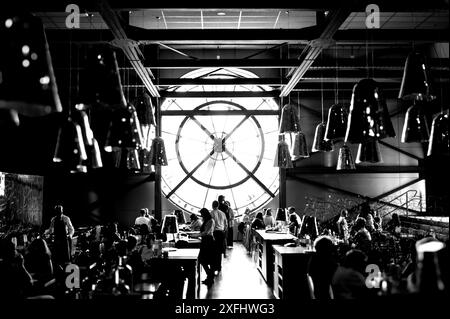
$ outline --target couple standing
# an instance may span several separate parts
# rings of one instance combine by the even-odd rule
[[[233,233],[229,231],[230,225],[233,226],[229,219],[234,218],[232,210],[227,203],[224,196],[220,195],[217,200],[213,201],[212,206],[212,211],[207,213],[207,209],[204,208],[200,211],[204,220],[201,231],[202,237],[202,243],[201,256],[202,254],[201,262],[208,276],[204,283],[210,286],[214,281],[214,274],[220,272],[222,268],[222,253],[226,258],[226,250],[227,244],[232,247]],[[206,234],[212,232],[212,236],[205,236]],[[210,218],[212,222],[208,222]],[[210,238],[214,240],[207,240]],[[210,228],[207,231],[206,228]]]

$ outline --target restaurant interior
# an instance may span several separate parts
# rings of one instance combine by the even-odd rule
[[[419,295],[444,295],[448,294],[449,204],[449,0],[407,1],[339,1],[325,0],[248,4],[241,1],[173,3],[136,0],[44,1],[0,3],[0,296],[18,299],[93,300],[111,298],[170,300],[189,299],[275,299],[297,301],[404,297]],[[218,229],[222,213],[226,218],[222,231]],[[224,240],[214,234],[223,231]]]

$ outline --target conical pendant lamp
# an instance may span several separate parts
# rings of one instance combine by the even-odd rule
[[[143,143],[142,147],[149,151],[151,146],[151,140],[150,136],[151,126],[156,126],[156,124],[154,112],[154,108],[152,104],[150,96],[145,92],[136,98],[133,104],[135,106],[137,115],[141,126],[142,135]]]
[[[355,84],[353,89],[349,115],[348,120],[345,142],[356,143],[361,143],[373,139],[382,139],[388,137],[395,137],[395,132],[389,114],[383,93],[377,82],[372,79],[364,79]]]
[[[333,150],[333,144],[329,141],[325,140],[324,136],[325,138],[326,125],[322,122],[323,123],[319,123],[316,127],[314,139],[313,141],[312,152],[329,152]]]
[[[121,83],[115,52],[109,45],[95,45],[87,49],[85,55],[80,63],[84,66],[85,72],[80,73],[79,102],[92,105],[123,107],[127,106]]]
[[[405,118],[404,124],[402,132],[401,143],[423,142],[427,142],[429,138],[429,133],[427,121],[425,116],[423,107],[426,102],[422,100],[419,100],[416,98],[413,103],[413,105],[409,107],[406,113]]]
[[[277,148],[274,161],[274,167],[287,168],[292,168],[293,166],[290,153],[288,144],[283,140],[280,140],[277,146]]]
[[[356,160],[356,164],[369,163],[373,164],[378,163],[383,163],[382,156],[379,145],[378,141],[374,140],[373,140],[371,141],[370,141],[359,144]]]
[[[298,132],[300,129],[300,121],[297,108],[295,105],[289,103],[285,105],[282,109],[281,119],[280,121],[279,132],[280,134],[287,133],[291,133]]]
[[[123,148],[121,149],[115,149],[113,152],[113,158],[114,166],[119,169],[136,172],[140,171],[141,167],[139,161],[139,157],[138,150],[134,149]]]
[[[153,172],[152,167],[150,155],[150,151],[144,148],[142,148],[139,152],[139,162],[140,160],[141,171],[144,173],[149,173]]]
[[[81,127],[70,118],[62,124],[62,125],[59,131],[54,156],[53,161],[57,163],[62,163],[65,168],[69,169],[71,173],[82,172],[87,172],[87,168],[83,162],[87,160],[87,156],[82,133]]]
[[[92,141],[92,146],[88,146],[89,150],[90,148],[90,153],[89,160],[90,164],[89,166],[94,169],[100,168],[103,167],[102,157],[101,156],[101,152],[97,141],[94,137]]]
[[[307,145],[306,138],[304,133],[300,131],[300,132],[296,133],[295,136],[294,143],[292,149],[292,158],[293,160],[297,160],[301,158],[307,158],[310,156],[308,150]]]
[[[121,107],[114,110],[112,121],[111,121],[105,146],[105,151],[110,152],[121,148],[136,149],[140,149],[142,145],[142,139],[141,128],[134,108],[132,105],[128,105],[125,109]]]
[[[349,146],[348,146],[344,144],[340,149],[339,152],[337,165],[336,169],[339,170],[352,170],[356,169],[355,163],[350,149]]]
[[[72,119],[79,125],[80,125],[82,132],[85,146],[92,146],[94,137],[93,132],[91,128],[89,118],[85,110],[79,110],[76,106],[76,108],[71,114]]]
[[[55,112],[61,112],[62,108],[58,92],[48,45],[43,25],[41,19],[31,14],[10,14],[2,12],[2,17],[0,23],[0,39],[2,39],[2,48],[0,52],[0,109],[9,109],[21,114],[29,116],[40,116]]]
[[[143,94],[139,95],[136,99],[133,104],[135,106],[137,113],[137,115],[140,121],[141,125],[151,125],[156,126],[156,124],[154,112],[154,108],[149,95],[145,92]]]
[[[140,171],[141,169],[139,158],[138,150],[134,149],[132,150],[127,150],[127,159],[126,163],[127,165],[127,169],[131,171]]]
[[[338,140],[344,140],[347,127],[348,113],[348,108],[342,104],[339,103],[332,105],[329,109],[325,135],[324,139],[334,142]]]
[[[450,150],[449,127],[449,111],[447,111],[438,115],[433,119],[431,132],[429,144],[428,149],[427,156],[435,155],[439,155],[450,156]]]
[[[167,160],[165,148],[164,141],[161,137],[155,137],[152,142],[152,144],[150,152],[150,161],[151,165],[160,166],[167,166]]]
[[[400,99],[414,99],[418,96],[422,96],[427,100],[435,99],[433,94],[431,84],[430,70],[427,64],[425,56],[421,53],[417,51],[412,51],[408,56],[405,63],[404,71],[401,85],[398,97]]]

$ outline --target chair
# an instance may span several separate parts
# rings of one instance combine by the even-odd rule
[[[314,284],[312,278],[308,273],[307,276],[307,281],[309,293],[310,299],[316,299],[314,289]]]
[[[183,284],[182,297],[183,300],[187,299],[187,294],[188,284],[188,280],[186,277]]]
[[[312,278],[308,273],[307,276],[307,281],[310,298],[314,300],[317,299],[315,295],[314,284]],[[329,287],[329,293],[330,299],[334,299],[334,294],[331,284]]]

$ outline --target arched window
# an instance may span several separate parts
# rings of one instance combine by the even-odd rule
[[[182,98],[168,98],[161,104],[162,116],[162,136],[165,141],[169,165],[162,168],[162,189],[165,196],[178,207],[191,212],[196,212],[203,207],[211,208],[211,203],[220,195],[224,195],[236,212],[241,213],[248,207],[252,210],[258,209],[276,196],[279,187],[278,168],[274,166],[274,159],[278,138],[278,106],[272,98],[254,97],[232,98],[208,98],[204,97]],[[229,68],[225,69],[200,69],[186,74],[182,78],[219,79],[256,78],[253,73],[240,69]],[[172,87],[168,90],[179,92],[249,91],[256,92],[268,91],[270,87],[250,85],[192,85],[190,86]]]

